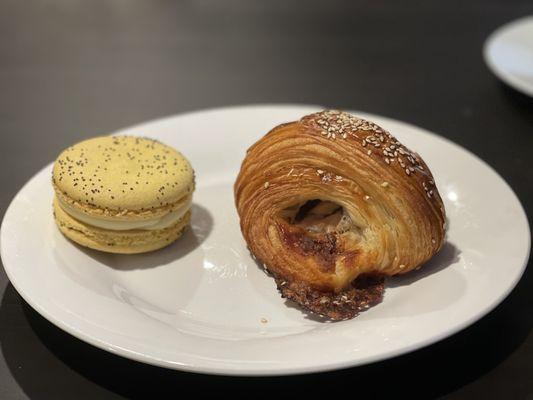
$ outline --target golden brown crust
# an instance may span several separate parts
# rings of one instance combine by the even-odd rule
[[[444,207],[429,169],[420,156],[406,148],[384,129],[372,123],[348,114],[335,111],[322,111],[305,117],[298,121],[276,127],[251,147],[248,151],[235,185],[235,197],[243,235],[252,253],[265,263],[267,267],[277,278],[299,287],[304,286],[310,291],[338,293],[348,291],[357,277],[367,274],[386,276],[405,273],[421,265],[441,248],[445,235],[445,218]],[[316,199],[337,204],[349,218],[351,226],[348,232],[310,232],[286,218],[286,211]],[[355,315],[355,312],[344,312],[341,319]],[[299,296],[291,296],[299,302]]]

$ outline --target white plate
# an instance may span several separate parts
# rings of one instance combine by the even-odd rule
[[[448,244],[429,264],[416,273],[389,280],[383,302],[350,321],[327,323],[316,321],[282,300],[272,280],[251,259],[241,236],[233,199],[232,186],[246,149],[276,124],[296,119],[318,109],[310,106],[248,106],[203,111],[172,117],[124,130],[120,134],[143,135],[158,139],[183,151],[196,169],[198,180],[191,231],[177,244],[161,251],[143,255],[111,255],[81,248],[66,240],[57,230],[52,217],[51,204],[53,193],[50,183],[51,165],[47,166],[30,180],[15,197],[5,215],[0,236],[2,260],[11,282],[26,301],[48,320],[75,336],[105,350],[143,362],[181,370],[234,375],[277,375],[329,370],[358,365],[395,356],[430,344],[454,333],[479,319],[501,302],[521,277],[528,257],[530,238],[528,223],[519,201],[504,181],[482,161],[453,143],[414,126],[378,116],[366,116],[389,130],[424,157],[436,176],[437,184],[446,204],[449,220]]]
[[[533,97],[533,16],[528,16],[511,22],[499,28],[489,36],[484,45],[484,57],[485,61],[494,74],[507,84],[519,91]]]

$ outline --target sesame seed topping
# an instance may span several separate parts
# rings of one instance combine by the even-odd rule
[[[265,182],[264,184],[264,188],[266,189],[270,186],[269,182]]]
[[[324,182],[324,183],[332,181],[334,177],[333,176],[332,174],[328,173],[324,173],[320,175],[321,177],[322,182]]]
[[[313,114],[303,118],[304,122],[308,122],[319,130],[320,134],[334,140],[339,136],[343,139],[348,139],[349,136],[357,136],[354,132],[358,130],[371,130],[378,131],[379,127],[372,123],[363,119],[354,116],[347,113],[335,110],[329,110]]]
[[[348,113],[336,110],[327,110],[306,116],[301,119],[301,123],[307,126],[314,128],[317,133],[330,140],[340,139],[349,140],[357,138],[362,147],[367,147],[367,145],[380,150],[373,150],[381,157],[377,157],[378,160],[382,157],[384,163],[398,171],[401,169],[407,176],[416,175],[421,176],[424,178],[428,175],[425,170],[423,163],[417,154],[403,145],[386,130],[371,122]],[[434,186],[433,179],[425,181],[420,180],[419,184],[423,184],[428,198],[432,197],[433,193],[427,184]],[[372,155],[372,150],[365,151],[368,156]],[[317,174],[321,175],[323,171],[317,169]]]

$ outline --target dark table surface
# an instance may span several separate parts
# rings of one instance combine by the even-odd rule
[[[403,2],[395,1],[210,1],[73,0],[32,2],[0,1],[0,212],[2,216],[15,192],[40,168],[54,159],[65,146],[86,137],[107,133],[146,120],[195,109],[249,103],[308,103],[373,112],[406,121],[436,132],[471,150],[495,168],[516,191],[531,219],[533,208],[532,149],[533,143],[533,100],[503,86],[490,73],[482,61],[481,46],[490,32],[505,22],[533,12],[532,0],[512,1]],[[295,396],[305,390],[336,396],[344,388],[350,397],[473,398],[533,399],[533,272],[530,267],[514,291],[497,309],[469,328],[437,344],[401,357],[362,367],[328,373],[281,378],[231,378],[189,374],[152,367],[111,355],[73,338],[42,318],[19,297],[0,267],[0,398],[113,398],[171,394],[176,397],[190,393],[240,393],[255,397],[288,393]]]

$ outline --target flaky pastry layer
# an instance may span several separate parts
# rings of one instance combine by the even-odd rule
[[[445,210],[430,170],[420,156],[407,148],[386,130],[373,123],[349,114],[337,111],[323,111],[274,128],[248,150],[234,187],[235,197],[242,232],[250,250],[280,282],[286,282],[286,287],[298,288],[299,293],[331,293],[334,298],[345,296],[352,290],[358,278],[365,276],[382,277],[405,273],[422,265],[440,249],[445,239]],[[334,319],[352,318],[359,310],[354,301],[353,308],[324,301],[320,311]],[[303,298],[307,296],[289,295],[285,288],[285,295],[305,306]]]

